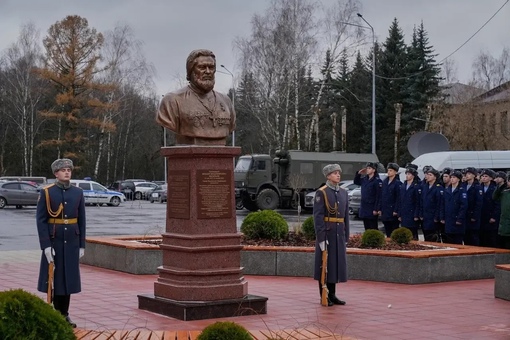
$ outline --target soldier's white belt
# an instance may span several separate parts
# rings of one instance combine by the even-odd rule
[[[78,220],[77,218],[66,219],[50,218],[48,220],[49,225],[50,224],[77,224]]]
[[[342,223],[344,222],[344,218],[327,217],[324,217],[324,221],[327,222],[331,222]]]

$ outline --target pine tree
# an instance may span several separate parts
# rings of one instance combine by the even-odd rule
[[[371,146],[371,83],[371,73],[367,68],[359,51],[352,69],[348,75],[346,86],[342,92],[342,97],[345,103],[347,120],[347,152],[361,153],[370,152]]]
[[[408,57],[407,72],[408,76],[404,89],[405,95],[402,112],[402,120],[399,150],[400,160],[403,163],[413,160],[407,149],[407,142],[412,135],[417,132],[422,131],[427,127],[431,119],[429,115],[430,110],[429,106],[438,99],[440,91],[440,76],[441,70],[439,66],[436,62],[433,47],[429,44],[428,35],[422,22],[418,28],[414,28],[413,33],[412,42],[408,49]]]
[[[407,65],[408,61],[407,54],[407,48],[404,41],[404,36],[396,18],[392,22],[389,31],[389,35],[384,43],[379,62],[376,68],[379,79],[377,86],[377,96],[376,129],[377,141],[376,145],[378,158],[384,164],[393,160],[393,154],[395,135],[395,109],[394,105],[398,103],[403,103],[406,91],[405,92]]]

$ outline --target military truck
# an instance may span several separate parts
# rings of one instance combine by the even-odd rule
[[[328,164],[337,163],[342,167],[342,180],[353,179],[356,172],[368,162],[379,162],[376,154],[367,154],[336,152],[310,152],[291,150],[276,151],[274,160],[267,154],[242,155],[238,160],[234,171],[236,202],[237,209],[244,207],[251,211],[282,208],[297,208],[299,204],[303,204],[305,195],[325,184],[325,178],[322,172],[323,167]]]

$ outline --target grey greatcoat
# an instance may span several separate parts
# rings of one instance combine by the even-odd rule
[[[48,247],[52,247],[55,253],[54,258],[55,267],[54,276],[54,295],[66,295],[81,292],[81,283],[79,265],[79,248],[85,248],[86,225],[85,208],[82,189],[72,185],[67,189],[65,189],[53,184],[42,190],[37,207],[36,217],[40,246],[42,250]],[[37,289],[42,292],[47,292],[48,278],[48,263],[43,250],[41,257],[40,269]],[[57,212],[59,208],[60,204],[62,204],[63,209],[57,218],[63,220],[77,219],[77,223],[59,224],[49,223],[50,216],[48,208],[53,212]],[[48,207],[45,190],[47,190],[50,201],[50,205]]]
[[[322,252],[318,244],[327,239],[328,260],[327,265],[327,283],[347,282],[347,265],[346,244],[349,237],[349,229],[348,198],[347,191],[341,188],[337,191],[327,186],[324,186],[316,191],[313,209],[314,221],[316,236],[314,279],[320,280],[321,275]],[[324,220],[331,218],[343,218],[345,222],[328,222]],[[328,211],[328,205],[325,201],[325,195],[332,211]],[[335,210],[335,202],[337,205]]]

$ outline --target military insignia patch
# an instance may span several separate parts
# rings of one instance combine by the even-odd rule
[[[481,190],[479,190],[480,195],[483,195],[483,191]]]
[[[321,200],[320,195],[316,195],[316,199],[315,197],[316,202],[320,202]]]

